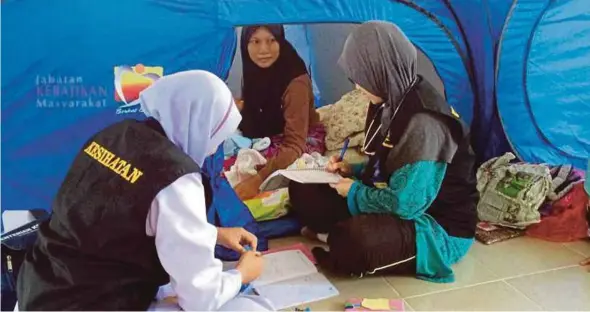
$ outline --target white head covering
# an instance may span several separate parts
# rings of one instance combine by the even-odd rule
[[[162,77],[140,94],[141,106],[145,114],[156,119],[161,125],[168,138],[194,160],[201,167],[205,158],[214,153],[219,145],[233,133],[235,132],[241,120],[241,116],[234,102],[231,92],[223,81],[212,73],[199,70],[191,70]]]

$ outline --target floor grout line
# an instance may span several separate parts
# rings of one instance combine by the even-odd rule
[[[549,272],[561,270],[575,267],[580,266],[577,264],[571,264],[573,265],[568,265],[560,267],[549,269],[534,272],[530,273],[526,273],[518,275],[507,277],[502,278],[501,280],[508,280],[525,277],[533,275],[547,273]]]
[[[407,311],[409,310],[416,311],[407,301],[408,300],[402,299],[400,300],[403,300],[405,308],[404,310]]]
[[[578,250],[568,246],[568,245],[565,244],[567,243],[562,243],[562,246],[573,252],[582,256],[583,257],[587,257],[589,256],[584,253]]]
[[[521,291],[511,284],[504,280],[503,282],[510,288],[522,295],[530,301],[541,310],[546,311],[545,308],[538,303],[534,300]]]
[[[401,293],[391,284],[387,278],[383,276],[382,278],[389,287],[394,290],[394,291],[398,296],[398,297],[403,299]]]
[[[426,296],[438,294],[452,291],[465,289],[467,288],[479,286],[496,282],[503,280],[489,280],[491,281],[481,282],[477,283],[468,285],[460,286],[455,288],[451,288],[442,290],[432,291],[427,293],[403,297],[403,299],[413,299]]]
[[[579,265],[570,265],[566,266],[529,273],[513,276],[493,279],[488,281],[482,282],[461,286],[456,287],[454,288],[444,289],[428,292],[423,294],[419,294],[405,297],[401,296],[401,293],[396,289],[401,298],[406,299],[412,299],[425,296],[443,293],[456,290],[460,290],[472,287],[475,287],[492,283],[501,282],[507,282],[507,280],[515,279],[533,275],[546,273],[574,267],[576,267]],[[391,286],[395,289],[395,287]]]

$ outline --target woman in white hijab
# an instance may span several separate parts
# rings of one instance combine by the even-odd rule
[[[236,130],[241,118],[228,88],[217,76],[204,71],[186,71],[163,77],[140,94],[142,109],[149,118],[145,121],[126,120],[101,130],[87,142],[75,159],[54,201],[52,218],[40,226],[38,239],[21,266],[17,289],[19,310],[144,310],[158,307],[153,302],[159,287],[168,283],[175,295],[178,308],[186,310],[272,310],[272,306],[261,297],[240,295],[240,288],[258,277],[262,270],[262,259],[256,251],[257,237],[241,228],[216,228],[207,222],[206,213],[211,197],[207,178],[199,171],[206,157],[214,153],[219,145]],[[243,253],[236,269],[224,272],[220,261],[213,257],[216,243]],[[247,244],[255,251],[247,251]]]

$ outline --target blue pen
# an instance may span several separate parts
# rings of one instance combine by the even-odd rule
[[[340,162],[344,160],[344,158],[346,151],[347,151],[350,139],[348,138],[346,138],[344,142],[344,145],[341,151],[341,153],[338,160],[340,161]]]
[[[245,293],[252,289],[251,284],[244,284],[241,286],[240,293]],[[251,251],[252,249],[250,245],[247,245],[243,246],[246,251]]]
[[[248,294],[248,293],[252,292],[256,294],[256,292],[250,283],[248,284],[244,284],[241,286],[240,293]],[[244,248],[247,251],[252,251],[252,247],[249,245],[245,245]]]

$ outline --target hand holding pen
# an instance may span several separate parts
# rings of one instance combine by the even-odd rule
[[[338,173],[344,177],[348,177],[352,175],[352,167],[348,163],[344,161],[344,156],[348,148],[349,142],[349,138],[347,138],[344,143],[344,145],[339,156],[340,157],[332,156],[330,159],[327,168],[328,172]]]
[[[254,250],[248,245],[244,246],[245,251],[241,256],[236,268],[242,275],[242,284],[248,284],[259,277],[262,273],[264,264],[263,258],[260,252]]]

